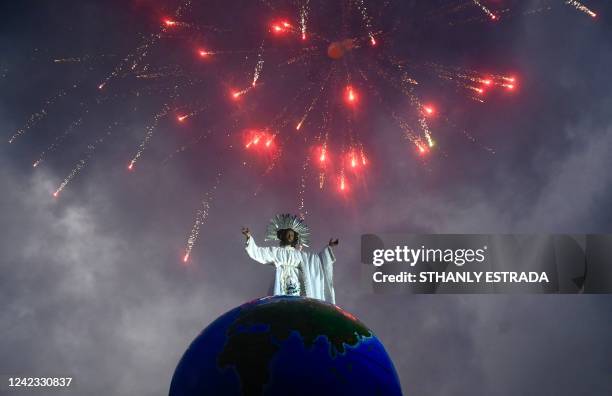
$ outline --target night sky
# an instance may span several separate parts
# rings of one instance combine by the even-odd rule
[[[286,94],[324,76],[327,59],[262,75],[263,89],[236,105],[222,99],[229,87],[249,82],[256,56],[200,62],[193,54],[203,37],[219,48],[259,48],[261,30],[276,13],[294,18],[291,6],[274,11],[255,1],[200,2],[184,19],[214,27],[193,35],[178,33],[161,41],[150,55],[151,68],[180,65],[176,76],[144,82],[122,76],[110,82],[102,93],[95,87],[177,6],[173,1],[4,1],[0,7],[0,121],[3,129],[0,145],[0,340],[0,376],[73,376],[75,393],[86,395],[165,395],[175,366],[191,340],[216,317],[243,302],[265,295],[273,279],[273,269],[250,261],[243,250],[242,226],[249,226],[260,245],[267,222],[275,213],[297,212],[306,146],[301,136],[289,140],[275,169],[263,176],[268,161],[237,148],[243,143],[233,120],[262,125],[288,100]],[[587,2],[600,15],[594,20],[559,2],[548,12],[528,16],[520,12],[542,2],[525,0],[502,22],[447,23],[482,17],[478,9],[470,9],[456,16],[427,17],[440,1],[404,1],[395,6],[393,16],[380,15],[381,30],[392,31],[386,49],[403,58],[516,75],[520,82],[515,93],[496,92],[482,105],[425,76],[422,93],[438,103],[451,123],[431,121],[439,149],[423,160],[367,90],[360,109],[361,137],[372,164],[344,195],[332,181],[320,192],[316,172],[309,172],[304,200],[315,249],[322,248],[331,236],[340,238],[334,275],[337,304],[357,316],[379,336],[395,363],[406,395],[473,395],[612,394],[612,297],[591,295],[385,295],[372,293],[360,263],[360,235],[366,233],[611,233],[612,223],[612,19],[612,6],[604,0]],[[171,116],[163,118],[134,172],[126,169],[154,115],[173,93],[166,88],[195,78],[199,82],[171,100]],[[187,266],[181,260],[202,196],[214,186],[217,172],[223,173],[207,218]],[[97,149],[85,168],[55,200],[51,195],[95,139],[115,120],[121,124]],[[312,12],[312,29],[340,36],[337,8],[331,3]],[[45,101],[62,89],[67,92],[38,124],[10,145],[7,141]],[[79,116],[84,121],[34,170],[31,163]],[[178,104],[207,109],[184,125],[177,125],[173,110]],[[164,163],[167,155],[211,128],[212,137]],[[377,84],[377,91],[398,109],[409,102],[388,86]],[[53,63],[53,59],[90,56],[79,63]],[[490,0],[491,8],[503,8],[504,0]],[[375,57],[371,51],[351,55]]]

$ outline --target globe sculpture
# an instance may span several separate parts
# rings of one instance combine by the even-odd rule
[[[331,395],[401,395],[399,380],[393,364],[381,343],[367,327],[349,313],[334,305],[310,298],[283,296],[273,296],[252,301],[225,313],[202,331],[185,352],[174,373],[169,392],[171,396],[230,395],[258,396],[263,395],[316,395],[320,396]]]

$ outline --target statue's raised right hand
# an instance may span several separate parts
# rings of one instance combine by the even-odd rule
[[[242,229],[241,231],[243,235],[244,235],[247,240],[250,238],[250,231],[248,227],[242,227]]]

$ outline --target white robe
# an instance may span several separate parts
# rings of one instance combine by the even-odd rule
[[[333,285],[333,265],[335,257],[329,245],[318,254],[301,251],[290,246],[278,247],[258,247],[251,235],[246,242],[246,253],[254,260],[264,264],[273,264],[276,268],[274,287],[274,295],[300,295],[335,303],[335,295]]]

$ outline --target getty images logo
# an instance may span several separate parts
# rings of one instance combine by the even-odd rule
[[[409,264],[412,268],[418,263],[444,263],[448,264],[452,263],[460,267],[468,263],[483,263],[486,259],[485,255],[488,248],[486,245],[479,249],[435,249],[422,247],[414,249],[407,246],[396,246],[395,249],[374,249],[372,252],[372,263],[376,268],[388,263],[402,263]]]

